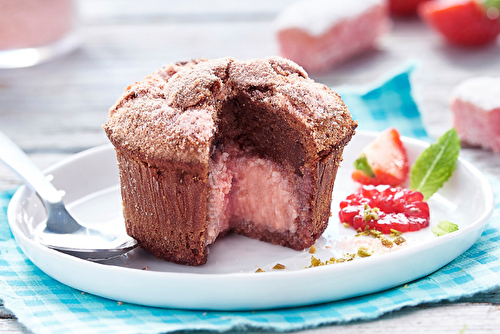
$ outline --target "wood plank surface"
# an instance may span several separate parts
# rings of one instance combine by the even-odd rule
[[[179,60],[232,56],[239,59],[259,58],[278,54],[278,48],[275,38],[273,21],[277,13],[288,5],[290,1],[231,1],[227,0],[207,1],[198,0],[186,1],[81,0],[77,2],[80,20],[81,47],[70,55],[32,68],[0,70],[0,129],[22,147],[41,168],[45,168],[77,152],[108,142],[101,127],[106,120],[109,108],[129,84],[140,79],[162,65]],[[447,105],[450,93],[457,83],[469,77],[483,75],[500,75],[500,42],[475,51],[449,46],[416,18],[394,20],[392,30],[383,39],[377,48],[354,58],[325,74],[311,77],[331,87],[347,84],[358,85],[373,82],[407,61],[416,60],[420,65],[415,77],[415,95],[421,107],[425,123],[431,136],[438,136],[451,126],[451,116]],[[336,333],[500,333],[500,288],[456,301],[410,307],[383,316],[376,320],[332,325],[304,331],[311,334]],[[461,154],[484,172],[500,177],[500,155],[477,149],[464,149]],[[27,333],[25,329],[6,308],[0,308],[0,333]],[[0,165],[0,191],[19,185],[18,177]]]

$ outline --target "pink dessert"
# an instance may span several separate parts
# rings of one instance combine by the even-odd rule
[[[277,35],[281,55],[296,62],[310,72],[315,73],[321,73],[333,67],[339,63],[357,54],[375,46],[379,37],[389,30],[390,24],[387,3],[382,0],[315,0],[297,2],[279,15],[276,21],[277,27]]]
[[[72,30],[75,22],[73,1],[69,0],[0,0],[0,50],[4,50],[43,46],[56,41]]]
[[[467,80],[459,84],[454,90],[451,97],[450,106],[453,116],[453,122],[463,144],[471,146],[478,146],[500,153],[500,78],[486,77],[475,77]]]

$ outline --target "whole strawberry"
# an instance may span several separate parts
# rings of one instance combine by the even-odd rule
[[[419,16],[427,23],[443,35],[450,43],[463,46],[482,46],[495,41],[500,33],[500,20],[499,16],[500,4],[500,0],[465,0],[461,1],[432,1],[421,4],[418,9]]]

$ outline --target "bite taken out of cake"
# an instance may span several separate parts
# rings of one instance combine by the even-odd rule
[[[332,68],[354,56],[373,48],[377,45],[379,40],[390,28],[392,24],[389,15],[388,4],[386,0],[312,0],[296,2],[279,14],[275,21],[276,33],[281,55],[294,61],[311,73],[320,74]]]
[[[455,87],[451,95],[450,102],[450,107],[453,117],[453,124],[460,138],[461,142],[467,146],[475,146],[485,148],[500,154],[500,78],[496,77],[474,77],[463,81]]]
[[[278,57],[256,60],[238,61],[231,58],[192,61],[168,65],[127,88],[112,108],[104,128],[117,153],[126,230],[141,246],[159,258],[181,264],[198,265],[206,263],[210,244],[230,231],[249,237],[299,250],[310,247],[327,227],[335,178],[344,148],[354,134],[357,124],[338,95],[325,86],[311,80],[303,69],[291,61]]]

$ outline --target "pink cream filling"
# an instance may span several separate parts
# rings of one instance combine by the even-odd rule
[[[211,244],[220,233],[228,230],[240,222],[251,222],[268,230],[282,232],[286,231],[295,232],[297,228],[296,219],[299,215],[299,200],[294,186],[297,176],[292,173],[285,173],[284,168],[272,161],[258,157],[249,153],[232,149],[225,152],[217,152],[210,162],[209,184],[210,188],[208,196],[208,224],[207,243]]]

